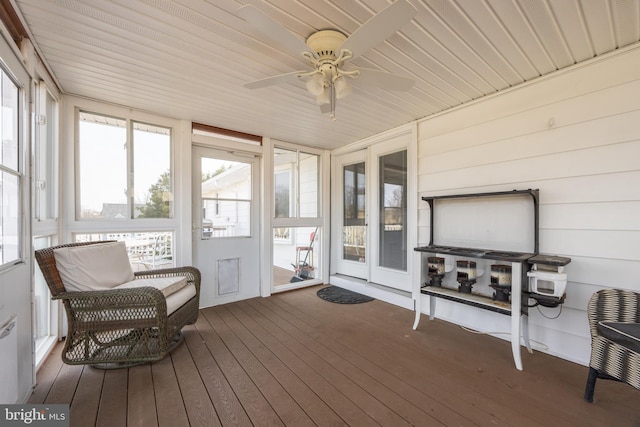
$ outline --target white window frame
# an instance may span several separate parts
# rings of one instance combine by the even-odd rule
[[[280,292],[321,283],[328,273],[328,245],[329,239],[328,234],[329,228],[328,219],[328,196],[325,192],[329,188],[325,184],[328,180],[328,152],[307,147],[277,141],[274,141],[272,150],[271,193],[272,209],[270,213],[271,217],[271,238],[272,244],[284,243],[295,245],[295,228],[318,228],[321,244],[314,248],[319,254],[318,276],[314,279],[277,287],[271,286],[271,292]],[[274,156],[276,149],[288,150],[296,153],[296,160],[295,167],[286,169],[291,171],[293,181],[291,186],[293,202],[290,198],[290,203],[295,203],[293,210],[296,213],[288,218],[275,218],[275,175],[280,170],[286,170],[275,165]],[[317,217],[300,217],[299,195],[300,181],[299,161],[300,153],[310,154],[318,156],[318,183],[317,194],[318,202]],[[285,242],[284,239],[279,242],[272,237],[274,228],[290,228],[289,242]],[[273,249],[271,255],[271,266],[273,263]],[[300,243],[305,245],[310,242],[306,241]]]
[[[75,234],[111,233],[115,230],[125,233],[169,231],[174,233],[173,250],[175,265],[187,264],[191,262],[191,204],[190,181],[185,179],[183,175],[191,173],[186,165],[190,160],[189,154],[191,123],[167,118],[101,102],[70,96],[65,97],[64,114],[66,126],[62,129],[62,153],[61,184],[63,188],[77,189],[79,160],[77,155],[78,139],[78,114],[80,110],[108,116],[124,118],[132,122],[147,123],[171,129],[171,164],[174,199],[172,218],[143,218],[115,219],[103,218],[95,219],[79,218],[76,214],[79,203],[77,191],[68,191],[61,194],[64,217],[63,230],[64,241],[73,241]],[[65,163],[74,167],[64,167]]]
[[[59,227],[59,138],[60,102],[57,93],[52,91],[52,83],[41,81],[34,83],[35,107],[33,149],[34,164],[33,171],[34,178],[33,200],[33,241],[35,247],[37,239],[48,239],[45,247],[56,245],[58,241]],[[60,318],[61,314],[60,303],[51,299],[47,288],[45,298],[48,302],[47,331],[46,335],[35,341],[35,359],[36,369],[40,366],[55,344],[60,334]],[[48,107],[49,97],[55,103],[50,111]],[[36,306],[34,301],[34,323],[37,319]],[[47,212],[53,215],[47,216]]]

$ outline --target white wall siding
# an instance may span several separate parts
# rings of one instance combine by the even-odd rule
[[[558,319],[548,319],[558,314],[559,309],[530,309],[531,338],[543,344],[535,346],[543,351],[583,364],[588,364],[590,344],[585,305],[592,294],[601,288],[614,287],[640,291],[640,186],[640,75],[640,49],[635,48],[540,80],[536,82],[420,122],[418,126],[418,182],[419,196],[536,188],[540,190],[540,253],[555,254],[572,258],[566,269],[568,275],[567,298]],[[473,320],[487,317],[471,307],[448,308],[450,302],[438,303],[438,316],[459,324],[473,323],[476,329],[491,331],[492,324],[486,326]],[[426,202],[419,203],[419,244],[426,244],[429,238],[429,211]],[[422,310],[429,310],[426,301]]]

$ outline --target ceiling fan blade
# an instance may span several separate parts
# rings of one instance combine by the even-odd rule
[[[247,88],[252,89],[260,88],[268,86],[299,81],[298,75],[308,71],[297,71],[269,77],[258,80],[244,84],[243,86]]]
[[[331,113],[331,105],[327,103],[328,104],[321,104],[320,106],[320,110],[322,114],[327,114]]]
[[[301,40],[277,22],[252,5],[244,5],[237,10],[237,14],[246,21],[251,24],[254,29],[260,32],[265,39],[275,45],[275,47],[284,49],[297,56],[299,56],[306,51],[312,52],[312,50]]]
[[[375,15],[367,21],[347,38],[337,50],[348,49],[353,55],[351,59],[355,59],[370,49],[376,46],[398,30],[411,20],[416,13],[416,9],[409,3],[405,0],[397,0]]]
[[[399,75],[377,70],[364,68],[356,69],[360,72],[359,76],[355,79],[353,81],[355,85],[362,85],[375,86],[386,90],[405,91],[411,88],[416,83],[412,79]]]

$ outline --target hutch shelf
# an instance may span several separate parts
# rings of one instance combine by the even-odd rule
[[[528,319],[527,274],[529,267],[528,260],[536,255],[538,250],[538,190],[513,190],[515,191],[426,197],[422,197],[431,207],[430,244],[414,248],[419,257],[420,266],[427,265],[429,257],[447,258],[448,263],[446,273],[442,273],[442,280],[432,281],[423,268],[420,283],[414,285],[414,295],[416,307],[416,313],[413,329],[417,329],[421,316],[421,303],[423,295],[429,302],[429,317],[432,321],[437,315],[437,300],[446,300],[501,314],[510,317],[510,326],[511,346],[516,369],[522,370],[521,347],[521,338],[528,351],[532,352],[529,337]],[[529,251],[517,252],[508,250],[475,248],[469,247],[434,244],[434,224],[442,224],[434,220],[435,214],[434,205],[440,202],[446,202],[453,199],[465,199],[469,204],[469,215],[474,215],[473,202],[477,199],[482,199],[482,203],[503,200],[504,197],[519,197],[528,200],[532,210],[524,221],[530,222],[521,226],[529,229],[530,241],[523,244]],[[510,266],[511,276],[507,300],[502,300],[490,291],[489,270],[494,263],[503,266]],[[457,280],[460,276],[456,276],[456,262],[461,259],[473,261],[473,265],[479,264],[478,279],[473,281],[472,290],[460,291]],[[490,244],[493,248],[501,243]],[[495,231],[489,230],[489,235]]]

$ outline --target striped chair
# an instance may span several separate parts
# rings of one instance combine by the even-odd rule
[[[605,289],[594,294],[589,302],[587,311],[591,336],[591,351],[590,366],[584,398],[588,402],[593,402],[594,389],[597,378],[619,380],[640,390],[640,294],[628,290],[614,289]]]

